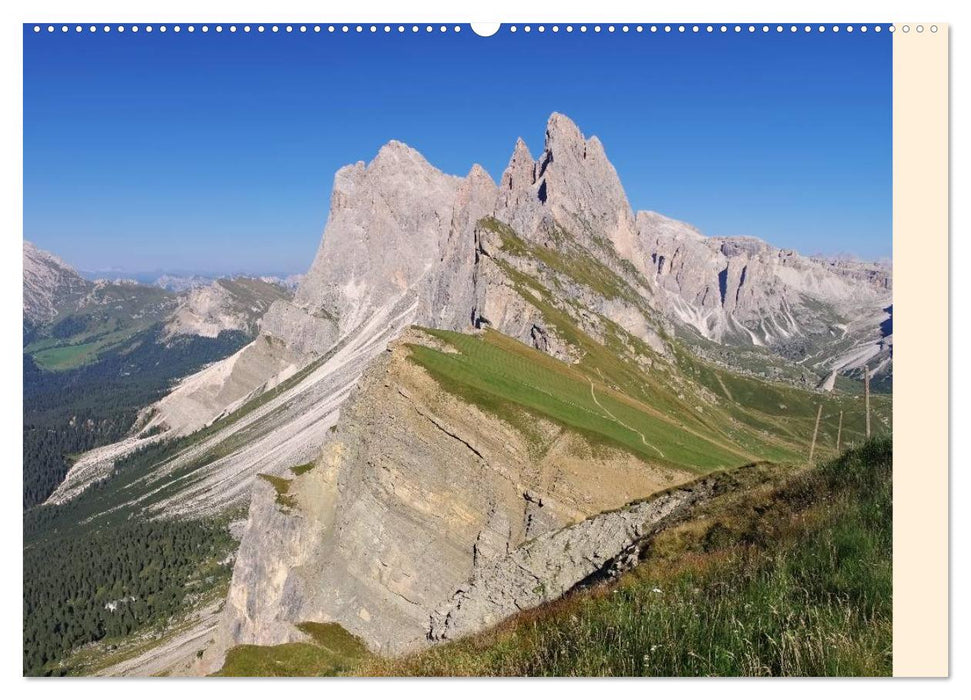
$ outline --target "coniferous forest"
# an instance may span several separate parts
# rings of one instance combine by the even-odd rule
[[[205,593],[217,578],[227,576],[231,565],[224,560],[231,540],[224,524],[195,521],[131,521],[103,527],[92,527],[54,537],[49,534],[25,546],[23,570],[23,671],[25,675],[63,675],[71,668],[58,665],[70,651],[86,643],[115,638],[162,623],[181,610],[187,597]]]
[[[160,325],[134,336],[127,345],[102,354],[96,361],[70,370],[48,371],[39,367],[29,355],[24,355],[23,491],[24,523],[23,604],[23,670],[26,675],[61,675],[72,671],[65,663],[70,651],[88,643],[122,637],[134,631],[149,630],[184,609],[184,601],[212,587],[213,580],[227,578],[230,564],[222,563],[231,547],[225,522],[130,520],[122,517],[89,519],[102,507],[92,507],[111,487],[96,483],[78,499],[64,506],[39,506],[64,478],[76,454],[121,439],[131,430],[140,409],[164,395],[176,380],[236,351],[249,340],[243,332],[225,331],[216,338],[193,336],[162,341]]]
[[[70,467],[74,455],[121,439],[131,428],[141,408],[161,398],[177,379],[236,351],[248,341],[248,337],[239,331],[223,331],[217,338],[185,337],[161,342],[161,327],[156,327],[136,336],[127,346],[102,355],[96,362],[70,370],[46,371],[38,367],[29,355],[24,355],[23,484],[23,508],[29,508],[44,501],[63,479]]]

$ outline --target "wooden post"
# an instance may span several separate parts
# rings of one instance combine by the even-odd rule
[[[836,448],[837,454],[841,454],[841,436],[843,417],[843,412],[844,411],[840,410],[839,415],[838,430],[836,444]]]
[[[809,457],[809,464],[811,465],[813,462],[813,458],[814,452],[818,431],[822,410],[822,404],[819,404],[817,414],[814,430]]]
[[[871,435],[870,401],[870,385],[868,365],[864,365],[864,380],[865,402],[865,434],[867,439],[869,439]]]

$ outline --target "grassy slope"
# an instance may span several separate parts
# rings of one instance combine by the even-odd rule
[[[680,430],[678,420],[605,385],[599,378],[595,380],[578,368],[568,365],[493,331],[477,336],[441,331],[427,331],[452,345],[458,353],[441,352],[421,345],[411,345],[412,359],[424,367],[447,388],[471,402],[496,412],[521,430],[528,430],[528,413],[514,423],[504,406],[513,404],[557,421],[596,439],[613,442],[645,458],[663,461],[701,471],[743,463],[752,457],[699,436],[688,436]]]
[[[610,268],[581,251],[571,235],[557,226],[553,232],[555,247],[540,246],[521,239],[513,229],[491,218],[478,223],[500,235],[501,249],[493,261],[504,273],[514,290],[541,313],[550,331],[577,350],[580,361],[571,368],[583,383],[593,381],[599,399],[602,389],[613,389],[613,397],[627,404],[622,413],[611,412],[624,423],[645,433],[647,442],[671,443],[673,461],[701,456],[696,471],[744,463],[753,459],[791,461],[806,457],[820,403],[824,409],[817,444],[817,456],[835,456],[839,414],[843,411],[842,448],[864,440],[864,415],[862,397],[838,393],[823,394],[800,389],[791,385],[740,375],[699,359],[674,338],[666,338],[675,352],[672,359],[660,357],[653,349],[615,323],[576,303],[570,285],[578,285],[606,299],[619,297],[639,308],[648,320],[655,314],[638,299],[631,285]],[[889,395],[872,398],[873,434],[888,434],[891,403]],[[598,341],[580,328],[575,318],[594,315],[604,331]],[[644,427],[640,421],[646,411],[668,423]],[[470,357],[470,371],[488,373],[492,368]],[[649,287],[648,282],[624,268],[625,276],[642,287]],[[521,272],[536,264],[545,272],[545,284],[538,275]],[[619,443],[645,446],[637,434],[629,431],[628,440]],[[653,361],[649,370],[633,360],[634,355]],[[462,384],[462,377],[452,376],[445,381],[446,386]],[[668,452],[661,443],[657,445],[668,459]],[[486,339],[498,345],[495,334]],[[655,450],[647,449],[655,459],[659,456]],[[735,459],[725,459],[726,450]],[[613,267],[624,267],[616,259]],[[462,353],[470,354],[467,343]]]
[[[350,672],[369,656],[364,644],[337,624],[305,622],[297,627],[311,638],[306,642],[296,642],[270,647],[243,645],[230,649],[223,667],[214,675],[240,677],[313,676],[335,676]]]
[[[803,469],[756,463],[725,474],[722,494],[701,507],[689,520],[657,535],[641,563],[618,580],[578,591],[554,603],[521,614],[477,635],[401,658],[388,659],[357,652],[334,659],[334,649],[308,643],[231,649],[222,675],[537,676],[883,676],[892,674],[892,497],[891,440],[874,440],[822,465]]]
[[[582,433],[595,441],[607,441],[650,460],[701,473],[762,459],[795,461],[807,455],[818,404],[823,403],[825,419],[818,438],[817,455],[835,454],[836,422],[840,410],[845,410],[842,443],[862,439],[862,409],[858,397],[817,394],[716,370],[695,360],[685,365],[690,377],[716,395],[715,403],[700,397],[690,398],[691,386],[673,387],[662,373],[648,374],[587,338],[583,341],[588,351],[580,362],[571,366],[491,330],[475,336],[428,329],[424,331],[447,343],[458,352],[444,352],[418,344],[410,346],[412,360],[424,367],[448,390],[502,418],[529,437],[531,415],[541,415]]]
[[[717,675],[866,676],[891,674],[892,512],[890,439],[872,442],[822,466],[787,475],[773,474],[740,476],[753,482],[710,503],[695,519],[662,534],[652,545],[644,562],[617,582],[579,593],[541,609],[524,614],[480,635],[397,660],[371,660],[359,673],[387,675],[467,675],[694,676]]]

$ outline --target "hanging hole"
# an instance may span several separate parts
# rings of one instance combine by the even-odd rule
[[[480,37],[488,37],[492,36],[498,32],[501,26],[501,23],[472,23],[471,26],[473,32]]]

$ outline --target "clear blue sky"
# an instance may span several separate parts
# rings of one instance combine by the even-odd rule
[[[651,209],[691,222],[710,235],[751,235],[807,253],[849,253],[868,258],[890,257],[891,249],[891,37],[889,32],[710,34],[507,33],[481,39],[466,27],[458,34],[227,33],[36,33],[24,28],[24,236],[82,269],[189,270],[216,272],[303,272],[310,264],[326,220],[333,174],[344,163],[370,159],[390,138],[407,142],[444,171],[463,175],[478,161],[498,180],[519,135],[537,156],[549,113],[562,111],[603,142],[635,209]]]

